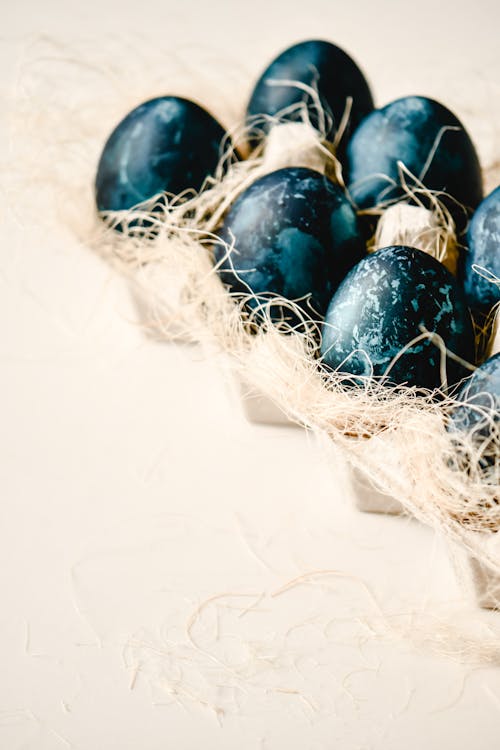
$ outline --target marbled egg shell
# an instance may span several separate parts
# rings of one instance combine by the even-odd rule
[[[458,119],[446,108],[434,100],[417,96],[409,96],[397,100],[369,114],[359,126],[348,144],[347,151],[349,178],[349,190],[354,201],[361,208],[365,209],[387,201],[403,197],[398,168],[398,160],[430,190],[448,192],[456,201],[473,210],[482,199],[482,179],[478,157],[469,136]],[[455,215],[460,219],[460,214],[450,203]],[[412,184],[411,178],[407,178],[408,184]]]
[[[324,323],[321,351],[324,363],[331,368],[358,376],[386,376],[388,382],[432,389],[441,386],[440,366],[441,358],[440,348],[428,339],[410,343],[423,333],[422,327],[440,336],[448,350],[469,362],[474,361],[474,339],[471,320],[462,290],[454,278],[441,263],[422,251],[404,246],[391,246],[377,251],[363,259],[346,277],[331,300]],[[467,373],[452,359],[446,358],[448,385],[455,383]]]
[[[486,312],[500,301],[500,185],[484,199],[472,217],[467,234],[468,251],[465,255],[464,270],[464,286],[469,306],[478,311]],[[480,273],[474,269],[474,265],[483,269]],[[483,273],[490,273],[490,279],[484,278]]]
[[[311,108],[310,113],[313,124],[317,125],[313,102],[305,91],[289,83],[273,86],[272,81],[294,81],[310,86],[317,86],[323,108],[333,116],[333,125],[327,135],[331,141],[345,111],[347,96],[353,99],[350,120],[351,131],[355,128],[364,116],[373,110],[373,102],[370,89],[362,73],[354,61],[340,48],[326,41],[310,40],[296,44],[287,49],[271,62],[259,79],[252,93],[247,110],[248,117],[265,114],[273,116],[290,106],[304,101]],[[290,114],[289,119],[300,119],[300,115],[296,112]],[[267,130],[269,126],[264,124],[262,129]]]
[[[221,155],[221,144],[226,132],[209,113],[197,104],[189,100],[172,96],[166,96],[149,100],[132,110],[116,127],[105,144],[98,166],[95,184],[98,211],[125,210],[162,192],[177,194],[188,188],[199,189],[207,176],[214,174]]]
[[[215,252],[221,278],[231,291],[240,294],[252,293],[263,298],[270,295],[279,295],[291,300],[300,300],[299,305],[310,313],[323,316],[332,293],[345,275],[365,254],[365,246],[360,234],[356,214],[342,190],[323,175],[310,169],[293,167],[278,170],[259,179],[240,195],[229,212],[219,233],[223,241],[231,245],[234,237],[234,248],[228,256],[225,245],[216,245]],[[282,311],[277,304],[272,314],[275,320],[280,319]],[[256,299],[250,306],[258,304]]]
[[[500,423],[500,352],[484,362],[464,383],[459,392],[457,399],[461,403],[452,410],[449,430],[472,433],[472,442],[481,447],[481,454],[480,463],[484,466],[495,464],[498,468],[500,446],[499,445]]]

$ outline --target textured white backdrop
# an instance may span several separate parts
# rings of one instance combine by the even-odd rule
[[[154,344],[142,337],[125,284],[62,226],[48,233],[18,217],[20,196],[9,168],[2,182],[6,201],[14,195],[17,210],[4,212],[0,256],[1,397],[0,462],[0,750],[161,750],[235,750],[492,750],[497,747],[500,721],[500,668],[476,669],[433,654],[410,639],[386,634],[387,622],[414,635],[432,619],[471,624],[478,631],[500,627],[495,614],[475,614],[463,600],[440,542],[412,521],[356,514],[341,466],[326,465],[320,447],[298,430],[248,426],[231,399],[217,365],[204,361],[196,348]],[[168,0],[146,4],[34,2],[24,0],[2,10],[2,109],[7,112],[17,77],[17,64],[29,43],[43,35],[63,41],[69,49],[95,45],[97,60],[112,34],[116,48],[133,43],[181,53],[227,70],[229,98],[223,77],[200,92],[198,99],[222,113],[241,111],[255,76],[275,53],[293,41],[309,37],[326,37],[349,50],[368,74],[378,105],[410,92],[435,96],[451,106],[469,127],[485,164],[498,151],[500,70],[499,14],[497,2],[456,3],[336,2],[173,3]],[[5,134],[0,163],[9,165]],[[282,587],[299,576],[307,577],[291,589]],[[102,121],[103,133],[115,123]]]

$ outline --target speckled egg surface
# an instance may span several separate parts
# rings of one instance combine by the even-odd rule
[[[464,286],[468,302],[471,308],[481,311],[486,312],[500,301],[500,185],[484,199],[472,217],[467,234],[467,243],[468,249],[465,255],[464,268]]]
[[[453,420],[455,427],[469,431],[473,427],[481,430],[484,435],[489,432],[484,415],[473,407],[478,406],[487,411],[496,423],[500,423],[500,352],[484,362],[463,384],[457,397],[458,401],[463,403],[453,411]]]
[[[259,79],[253,91],[248,105],[247,114],[250,117],[263,114],[274,116],[285,108],[303,101],[310,107],[311,122],[316,126],[317,121],[311,97],[302,89],[293,85],[293,81],[310,86],[316,85],[323,106],[333,117],[334,121],[328,134],[331,141],[345,111],[347,97],[353,97],[350,121],[350,131],[354,129],[365,115],[373,110],[373,102],[371,92],[363,74],[353,60],[341,49],[330,42],[318,40],[308,40],[292,46],[284,51],[270,63]],[[289,114],[288,119],[301,119],[296,111]],[[281,85],[274,85],[273,81],[289,81]],[[264,124],[262,129],[266,130],[269,126]]]
[[[500,352],[484,362],[465,382],[459,392],[457,400],[461,402],[451,413],[450,431],[458,430],[462,432],[472,433],[473,442],[481,445],[480,464],[485,465],[492,465],[496,462],[497,468],[499,459],[498,431],[500,430]],[[497,434],[495,443],[495,430]]]
[[[364,256],[365,249],[354,210],[342,190],[321,174],[306,168],[284,168],[260,178],[239,196],[227,216],[219,233],[223,241],[231,245],[234,237],[234,248],[228,256],[226,246],[220,244],[214,249],[221,279],[233,293],[245,294],[252,293],[263,298],[274,294],[293,300],[315,317],[323,315],[333,292],[349,270]],[[277,307],[272,317],[279,319],[283,312]],[[254,307],[258,304],[256,300],[249,304]]]
[[[132,110],[116,127],[105,144],[98,166],[95,184],[98,211],[125,210],[163,191],[177,194],[189,188],[199,189],[206,177],[214,173],[220,158],[221,145],[225,132],[218,122],[204,109],[190,100],[172,96],[166,96],[149,100]]]
[[[377,251],[363,259],[347,276],[331,300],[325,320],[321,350],[324,363],[331,368],[358,376],[386,376],[388,382],[432,389],[442,386],[440,373],[441,353],[439,347],[428,339],[410,343],[423,333],[422,327],[439,335],[449,351],[470,362],[474,360],[474,339],[471,320],[462,291],[456,281],[441,263],[420,250],[403,246],[391,246]],[[456,382],[467,374],[460,365],[447,357],[446,366],[449,385]]]
[[[402,197],[403,193],[398,172],[398,161],[403,162],[407,169],[430,190],[445,191],[466,207],[475,208],[482,199],[482,180],[480,166],[475,149],[461,122],[447,108],[435,101],[424,97],[408,96],[397,100],[371,113],[365,118],[351,138],[347,150],[349,177],[349,189],[353,199],[360,208],[372,207],[382,202]]]

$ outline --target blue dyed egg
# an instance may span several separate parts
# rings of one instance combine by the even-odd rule
[[[225,131],[211,115],[196,103],[179,97],[166,96],[149,100],[132,110],[114,129],[104,147],[98,166],[95,184],[97,206],[99,211],[112,211],[128,209],[162,192],[178,194],[189,188],[199,190],[207,177],[215,172],[221,155],[221,144],[225,136]]]
[[[259,79],[252,93],[247,110],[247,117],[262,115],[274,116],[286,108],[304,101],[310,108],[310,115],[313,126],[318,126],[317,114],[310,96],[301,89],[291,83],[273,85],[272,81],[294,81],[310,86],[317,86],[322,106],[333,118],[332,126],[326,134],[327,139],[332,140],[346,108],[346,101],[349,96],[353,99],[348,129],[353,130],[365,115],[373,110],[373,101],[369,86],[357,65],[342,49],[326,41],[310,40],[294,45],[287,49],[271,62]],[[295,120],[300,119],[300,114],[296,110],[288,115],[286,119]],[[260,126],[266,133],[269,128],[269,122]]]
[[[488,312],[490,308],[500,301],[500,185],[484,199],[472,217],[467,234],[468,251],[465,255],[464,270],[464,286],[469,306],[474,309],[483,312]],[[489,280],[480,275],[485,272],[490,274],[498,280]],[[480,274],[472,267],[477,266],[483,269]]]
[[[254,294],[258,298],[249,304],[253,307],[271,295],[279,295],[294,301],[315,318],[323,315],[333,292],[347,272],[364,256],[365,248],[359,229],[356,214],[342,190],[322,174],[306,168],[285,168],[261,177],[239,196],[227,216],[219,233],[223,241],[231,245],[234,237],[234,249],[227,255],[226,247],[220,243],[215,249],[216,260],[220,263],[219,274],[232,293],[240,294]],[[275,322],[281,319],[283,311],[277,304],[271,312]]]
[[[474,358],[474,339],[471,320],[462,290],[454,278],[441,263],[422,251],[404,246],[392,246],[381,249],[363,259],[346,277],[331,300],[323,328],[321,351],[324,363],[330,368],[357,376],[375,376],[387,382],[433,389],[441,386],[440,364],[441,352],[438,346],[428,339],[412,342],[423,333],[423,328],[440,336],[448,350],[470,363]],[[452,359],[446,358],[448,385],[455,383],[467,373]]]
[[[499,445],[500,421],[500,352],[484,362],[464,383],[456,399],[461,403],[452,410],[449,431],[458,431],[472,434],[473,442],[481,446],[481,453],[480,464],[484,467],[496,464],[498,468],[500,446]]]
[[[474,209],[482,199],[482,178],[478,158],[471,140],[460,121],[446,108],[434,100],[417,96],[409,96],[397,100],[371,113],[363,120],[350,140],[347,149],[350,194],[357,205],[364,209],[405,196],[399,177],[398,161],[402,162],[410,172],[431,191],[444,191],[469,209]],[[451,201],[448,205],[457,218],[461,215]],[[413,182],[407,177],[410,187]]]

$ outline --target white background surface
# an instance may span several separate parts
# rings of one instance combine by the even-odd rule
[[[143,338],[125,284],[66,228],[41,229],[33,206],[12,189],[13,173],[7,170],[3,188],[16,205],[4,215],[0,256],[1,397],[0,538],[0,750],[160,750],[235,750],[493,750],[500,745],[500,667],[479,668],[437,655],[428,635],[450,625],[499,630],[496,615],[475,612],[464,602],[442,544],[429,531],[408,520],[356,514],[341,465],[326,464],[321,448],[299,430],[249,426],[229,397],[217,364],[204,361],[195,347],[160,345]],[[116,47],[134,40],[160,50],[181,49],[228,70],[228,96],[222,79],[199,92],[199,100],[238,115],[256,76],[274,54],[293,41],[313,36],[331,39],[351,52],[369,76],[378,105],[402,94],[421,93],[443,99],[466,121],[485,161],[495,152],[500,68],[498,3],[318,2],[189,3],[155,2],[146,4],[87,3],[76,6],[19,1],[3,10],[2,79],[6,109],[17,76],[16,65],[28,39],[44,35],[60,39],[72,50],[73,40],[84,37],[100,59],[111,34]],[[165,69],[165,87],[183,88]],[[306,576],[300,585],[281,589],[298,576]],[[103,115],[103,134],[116,123]]]

